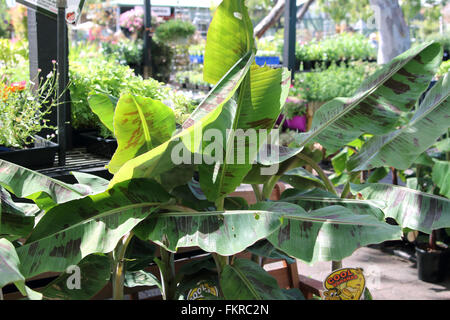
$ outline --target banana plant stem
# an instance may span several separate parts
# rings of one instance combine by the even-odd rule
[[[337,270],[342,269],[342,261],[332,261],[332,271],[336,271]]]
[[[317,173],[324,183],[328,191],[338,196],[338,194],[334,186],[328,178],[324,171],[320,167],[314,160],[309,157],[301,153],[297,155],[298,158],[304,161],[314,169]]]
[[[125,261],[124,261],[126,250],[133,236],[132,232],[129,233],[122,238],[122,244],[119,245],[117,249],[118,254],[114,261],[113,284],[113,300],[123,300],[124,296],[124,277],[125,269],[124,267]]]
[[[260,188],[261,187],[257,184],[252,184],[252,186],[256,199],[257,202],[262,201],[263,201],[262,194]]]
[[[159,264],[158,264],[162,280],[163,296],[164,300],[174,300],[176,292],[175,272],[174,261],[174,254],[168,251],[161,247],[160,248],[161,260]]]

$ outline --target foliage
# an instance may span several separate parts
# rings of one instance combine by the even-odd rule
[[[143,51],[143,40],[139,39],[135,40],[124,39],[115,43],[109,42],[101,42],[102,52],[107,56],[115,56],[118,62],[123,65],[139,65],[142,63]]]
[[[1,73],[0,81],[17,82],[25,80],[29,78],[28,48],[28,43],[25,41],[21,41],[13,42],[8,39],[0,39],[0,75]]]
[[[128,65],[134,68],[136,73],[142,74],[143,56],[144,44],[142,39],[136,39],[134,40],[126,38],[112,41],[104,41],[100,42],[102,52],[104,55],[109,57],[114,56],[118,63],[122,65]],[[152,77],[158,81],[167,82],[170,80],[170,76],[173,58],[174,54],[174,50],[169,46],[161,41],[153,40],[151,43],[151,47]]]
[[[188,49],[190,55],[194,55],[203,56],[205,51],[205,44],[203,43],[198,44],[190,45]]]
[[[199,69],[184,71],[180,71],[175,74],[175,79],[178,83],[182,84],[186,83],[195,85],[205,87],[209,86],[209,84],[203,80],[203,72],[200,67]]]
[[[191,22],[179,19],[172,19],[158,26],[155,31],[155,35],[158,40],[164,42],[171,42],[176,41],[180,39],[187,39],[194,35],[196,28]]]
[[[0,160],[0,184],[2,188],[2,225],[10,228],[15,214],[23,218],[30,209],[12,201],[6,191],[35,202],[45,214],[20,233],[5,236],[16,239],[26,233],[26,241],[14,247],[4,238],[0,255],[12,272],[0,272],[0,285],[14,283],[30,298],[36,298],[23,288],[23,280],[47,272],[64,272],[69,265],[81,265],[94,279],[84,298],[93,294],[109,265],[99,268],[97,259],[91,264],[86,262],[89,255],[110,253],[114,299],[123,299],[124,278],[134,287],[136,277],[125,276],[125,262],[132,238],[159,246],[159,256],[148,253],[159,268],[161,282],[157,283],[156,277],[148,276],[149,282],[158,284],[165,300],[180,298],[180,288],[192,288],[201,280],[213,278],[219,287],[219,299],[290,299],[301,296],[299,292],[287,292],[278,288],[277,283],[256,261],[241,258],[238,254],[246,250],[257,256],[268,256],[272,251],[313,264],[318,261],[337,261],[349,256],[359,247],[401,238],[401,228],[414,226],[425,232],[450,226],[450,203],[448,199],[405,188],[381,184],[358,184],[350,178],[344,181],[345,188],[339,193],[320,166],[314,144],[318,144],[335,153],[367,134],[368,144],[405,127],[413,128],[426,119],[442,118],[432,131],[423,130],[419,148],[428,148],[435,143],[436,135],[448,131],[443,122],[449,115],[449,96],[448,75],[430,92],[417,109],[416,105],[443,60],[440,44],[427,43],[407,51],[366,79],[351,98],[336,98],[322,106],[315,114],[310,132],[295,134],[295,145],[285,149],[267,137],[240,146],[246,160],[241,164],[225,161],[236,154],[235,139],[230,130],[272,130],[289,94],[290,74],[288,70],[257,66],[254,62],[256,51],[252,25],[244,1],[224,0],[218,8],[211,25],[207,40],[204,70],[205,79],[215,86],[175,134],[169,134],[174,124],[173,112],[160,101],[131,94],[121,95],[116,107],[110,102],[109,122],[120,145],[110,169],[114,175],[111,181],[77,176],[79,184],[69,185]],[[174,254],[178,248],[198,247],[207,253],[204,260],[192,262],[175,273]],[[250,205],[243,199],[228,197],[243,183],[253,184],[257,203]],[[276,183],[288,176],[295,187],[284,192],[280,201],[268,201]],[[392,152],[381,148],[364,148],[360,144],[358,156]],[[199,139],[212,128],[222,135],[213,143]],[[398,157],[390,160],[393,166],[410,155],[399,147]],[[278,158],[261,156],[260,150],[280,151]],[[344,169],[353,176],[361,173],[344,163]],[[415,144],[414,136],[404,135],[404,144]],[[185,162],[175,163],[177,153],[183,153]],[[394,218],[399,225],[386,224],[385,217]],[[190,160],[199,156],[204,160],[194,166]],[[196,168],[200,180],[194,185],[192,178]],[[274,165],[278,165],[273,173],[260,171]],[[319,176],[312,175],[303,166],[312,167]],[[64,296],[71,293],[62,288],[59,293]],[[214,158],[221,151],[223,158]]]
[[[437,73],[437,78],[441,78],[450,71],[450,60],[447,60],[442,63]]]
[[[431,33],[433,34],[429,34],[426,38],[425,37],[426,41],[435,41],[441,43],[441,44],[443,47],[444,51],[450,52],[450,34],[446,33],[442,34],[438,33]]]
[[[351,23],[354,23],[360,19],[366,20],[373,15],[373,10],[370,8],[368,0],[357,1],[347,0],[318,0],[318,9],[322,12],[328,13],[334,22],[338,24],[345,20]]]
[[[292,94],[303,100],[308,102],[313,101],[318,101],[325,102],[338,97],[349,97],[353,95],[367,77],[377,69],[377,65],[373,63],[361,62],[352,62],[347,66],[344,64],[332,64],[328,69],[322,70],[319,68],[312,72],[296,73],[294,87],[292,90]]]
[[[96,46],[90,46],[83,49],[75,50],[71,51],[70,60],[70,76],[71,84],[70,88],[72,104],[72,124],[75,129],[91,128],[100,128],[100,134],[106,137],[111,136],[111,132],[103,125],[95,114],[91,112],[88,101],[89,94],[97,92],[107,94],[117,98],[126,93],[132,93],[141,95],[147,97],[159,99],[166,101],[176,111],[177,119],[180,123],[192,108],[191,103],[185,98],[181,94],[173,92],[161,83],[151,78],[145,80],[140,76],[134,74],[133,70],[126,66],[118,64],[115,56],[107,56],[98,53]]]
[[[10,26],[9,19],[9,11],[8,13],[6,2],[1,2],[0,5],[0,38],[8,38],[10,37],[9,30],[9,24]]]
[[[56,91],[57,76],[55,67],[53,71],[46,78],[40,77],[35,81],[39,81],[39,88],[35,91],[35,83],[29,81],[25,81],[7,84],[0,84],[0,145],[7,147],[20,148],[25,148],[31,144],[34,140],[34,135],[46,128],[55,129],[47,124],[48,120],[46,119],[49,113],[58,105]]]
[[[315,40],[303,45],[299,44],[296,49],[296,56],[299,61],[329,61],[352,60],[371,60],[376,59],[377,54],[376,50],[365,36],[360,34],[355,34],[344,33],[320,40]]]
[[[306,115],[307,106],[305,102],[294,97],[288,97],[285,105],[283,110],[283,114],[288,118],[286,119],[291,119],[296,116],[302,116]]]
[[[274,35],[276,36],[268,36],[261,38],[260,37],[257,41],[258,52],[257,53],[258,56],[279,56],[281,57],[283,53],[282,50],[284,42],[284,39],[279,37],[280,36]]]

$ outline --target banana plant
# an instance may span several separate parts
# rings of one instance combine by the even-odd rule
[[[396,158],[382,156],[384,143],[394,146],[405,140],[416,144],[414,130],[430,119],[436,122],[434,130],[424,130],[418,142],[421,149],[433,144],[445,125],[443,120],[449,117],[447,98],[449,89],[446,80],[416,109],[416,102],[427,88],[442,58],[442,47],[435,43],[426,43],[405,52],[368,79],[353,98],[338,98],[324,105],[316,114],[310,131],[296,136],[295,144],[288,148],[277,145],[274,127],[288,94],[290,82],[288,70],[257,66],[254,61],[256,49],[251,23],[244,1],[224,0],[218,7],[208,32],[204,76],[214,87],[179,130],[175,130],[172,114],[161,102],[132,95],[122,96],[117,103],[98,99],[111,114],[106,118],[118,139],[119,147],[108,168],[114,175],[110,182],[78,174],[79,185],[64,184],[4,161],[0,163],[0,184],[7,192],[34,202],[37,206],[13,205],[10,194],[5,195],[8,218],[16,213],[24,220],[24,226],[13,225],[10,218],[1,220],[8,235],[1,233],[0,270],[14,270],[0,274],[0,287],[14,283],[23,294],[31,298],[41,297],[22,286],[24,280],[46,272],[56,272],[60,276],[40,293],[44,299],[91,298],[108,281],[112,282],[114,299],[123,299],[125,285],[158,285],[165,299],[188,297],[183,290],[197,285],[201,280],[212,279],[219,289],[216,295],[206,296],[212,299],[286,299],[301,298],[301,293],[282,290],[256,259],[242,259],[238,255],[246,250],[262,256],[277,252],[289,259],[299,259],[311,264],[320,261],[340,261],[362,246],[401,238],[403,227],[415,226],[426,232],[450,225],[449,199],[389,185],[373,184],[353,184],[354,180],[348,180],[343,191],[339,193],[321,166],[312,145],[318,142],[331,152],[337,152],[363,136],[372,136],[367,145],[347,159],[344,168],[350,176],[365,168],[375,168],[386,161],[392,166],[403,165],[410,154],[400,147]],[[174,255],[179,249],[197,247],[209,254],[204,260],[193,262],[176,273]],[[93,280],[83,284],[87,291],[73,292],[65,287],[67,268],[78,267]],[[253,183],[258,202],[251,205],[241,198],[229,197],[244,182]],[[287,190],[280,201],[267,201],[276,183],[285,179],[292,181],[295,188]],[[151,260],[159,267],[160,276],[150,274],[145,270]],[[266,133],[252,140],[247,135],[254,130]],[[393,217],[398,223],[397,227],[386,223],[386,217]],[[158,255],[143,243],[157,246]],[[30,212],[36,216],[35,221],[27,221]],[[241,156],[242,162],[225,161]],[[317,176],[303,168],[314,168]],[[192,180],[196,171],[200,181]],[[260,251],[262,242],[268,253]],[[242,145],[235,142],[244,136]],[[371,161],[380,156],[381,162]]]

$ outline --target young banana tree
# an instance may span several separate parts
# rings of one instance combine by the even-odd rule
[[[405,52],[369,78],[353,98],[337,98],[321,107],[316,114],[310,131],[297,135],[295,146],[288,148],[277,145],[273,128],[288,95],[290,80],[288,70],[257,66],[254,61],[256,50],[252,26],[244,1],[224,0],[217,9],[208,32],[203,76],[215,86],[181,128],[173,133],[175,125],[173,111],[158,101],[126,94],[117,101],[108,97],[94,96],[90,98],[91,107],[106,115],[102,118],[113,130],[119,146],[107,169],[114,174],[112,181],[76,174],[79,184],[68,185],[4,161],[0,161],[0,182],[2,194],[0,241],[0,288],[13,282],[28,298],[88,299],[109,281],[113,282],[114,298],[122,299],[124,286],[158,285],[165,299],[186,298],[185,291],[204,279],[213,279],[219,288],[218,297],[224,299],[290,299],[302,297],[298,292],[281,290],[259,263],[235,256],[246,250],[261,256],[280,256],[298,259],[310,263],[341,260],[362,246],[400,238],[403,227],[413,227],[424,232],[450,226],[450,200],[401,187],[379,184],[354,184],[350,178],[340,194],[319,165],[312,144],[319,143],[334,153],[366,134],[373,137],[346,164],[346,170],[352,173],[384,166],[404,168],[448,129],[449,105],[447,76],[430,92],[419,107],[416,103],[429,84],[442,58],[442,47],[435,43],[427,43]],[[175,272],[174,255],[179,248],[199,247],[210,255],[203,260],[194,262]],[[39,294],[24,286],[24,280],[46,272],[58,272],[60,276]],[[253,183],[258,202],[250,206],[242,199],[229,197],[241,183]],[[266,201],[279,179],[291,179],[294,188],[285,192],[280,201]],[[75,266],[83,273],[81,291],[67,290],[67,270]],[[160,269],[159,278],[145,271],[150,261],[154,261]],[[10,194],[33,201],[35,206],[11,199]],[[386,217],[394,218],[400,225],[394,226],[385,222]],[[303,166],[311,166],[319,176],[304,170]],[[198,172],[198,184],[193,183],[194,172]],[[158,255],[149,243],[158,246]]]

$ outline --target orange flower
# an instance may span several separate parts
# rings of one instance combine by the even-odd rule
[[[6,99],[7,101],[9,93],[14,92],[22,91],[26,89],[26,81],[23,81],[19,82],[15,82],[8,86],[3,86],[3,88],[0,88],[0,96],[4,102]]]
[[[9,88],[9,91],[12,92],[21,91],[25,90],[26,86],[26,81],[22,81],[20,82],[16,82],[11,84]]]

